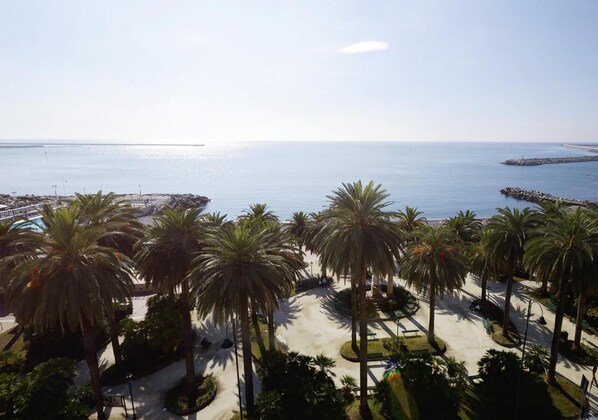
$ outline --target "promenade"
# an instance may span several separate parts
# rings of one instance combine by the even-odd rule
[[[284,301],[275,316],[277,332],[287,343],[290,350],[313,356],[323,354],[336,362],[335,380],[339,386],[342,375],[359,376],[359,364],[347,361],[340,356],[339,349],[342,344],[350,339],[350,319],[336,312],[329,302],[333,294],[347,286],[342,279],[328,288],[315,288]],[[437,302],[435,327],[437,335],[447,343],[447,352],[442,357],[454,356],[458,361],[464,361],[470,375],[477,375],[477,362],[489,348],[504,349],[494,342],[485,331],[479,314],[469,310],[470,302],[480,296],[480,282],[469,275],[465,286],[460,292]],[[202,350],[198,339],[195,349],[195,367],[197,372],[214,375],[218,381],[218,394],[212,403],[198,413],[185,417],[191,419],[229,419],[238,407],[237,383],[233,348],[221,349],[220,345],[226,336],[225,328],[214,326],[211,322],[193,318],[193,322],[200,332],[200,337],[207,336],[213,344],[208,350]],[[153,374],[132,383],[137,415],[142,418],[174,419],[179,418],[163,410],[165,392],[184,376],[184,359]],[[542,326],[535,321],[541,315],[538,304],[533,304],[529,327],[527,345],[539,344],[549,348],[554,324],[554,314],[544,307],[543,313],[548,325]],[[521,334],[525,331],[526,315],[529,292],[538,285],[529,281],[515,282],[513,289],[511,319]],[[420,307],[416,314],[400,321],[407,329],[418,328],[425,335],[428,323],[429,307],[426,297],[415,294],[420,301]],[[579,385],[583,374],[591,380],[591,367],[582,366],[559,357],[557,372]],[[396,334],[397,326],[394,321],[375,321],[369,323],[369,330],[377,333],[377,338],[391,337]],[[369,362],[368,367],[368,385],[373,386],[382,378],[385,362]],[[488,299],[500,306],[504,304],[504,284],[489,282]],[[124,394],[129,404],[128,384],[104,388],[107,394]],[[88,380],[86,364],[82,361],[78,366],[78,384]],[[103,363],[112,363],[112,350],[109,346],[99,354]],[[124,418],[124,409],[112,408],[106,411],[112,419]],[[143,301],[134,302],[134,319],[143,315]],[[592,406],[598,405],[598,390],[593,387],[589,395]],[[565,318],[562,329],[573,335],[575,325]],[[598,345],[598,338],[584,334],[584,337]],[[254,383],[259,393],[259,383],[254,372]],[[239,351],[239,361],[242,381],[242,358]],[[319,268],[314,261],[313,270],[319,273]],[[521,345],[511,351],[521,353]],[[397,277],[394,282],[404,285]]]

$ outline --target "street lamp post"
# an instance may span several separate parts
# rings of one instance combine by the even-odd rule
[[[55,184],[53,184],[52,187],[54,189],[55,197],[57,197],[57,185]]]
[[[131,401],[133,414],[133,419],[136,420],[136,414],[133,396],[131,380],[133,375],[129,373],[129,374],[126,375],[126,378],[128,382],[128,386],[129,388]]]
[[[234,316],[232,320],[233,332],[233,337],[235,352],[236,366],[237,384],[239,399],[240,419],[243,420],[243,412],[241,394],[240,382],[239,365],[238,357],[237,336],[237,331],[236,326],[235,319]],[[246,380],[252,380],[252,378],[246,378]]]
[[[515,413],[514,418],[517,419],[518,413],[518,407],[520,398],[521,376],[523,372],[524,364],[524,359],[527,341],[527,337],[532,304],[536,303],[540,309],[542,314],[537,320],[539,324],[544,325],[547,323],[544,317],[543,312],[542,306],[537,302],[535,302],[531,299],[529,299],[528,303],[526,320],[526,324],[523,343],[522,347],[521,364],[521,373],[518,378],[516,399],[515,404]]]

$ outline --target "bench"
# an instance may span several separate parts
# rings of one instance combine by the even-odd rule
[[[370,340],[376,339],[377,333],[373,332],[368,332],[367,335],[367,339]]]
[[[404,337],[409,334],[413,334],[416,336],[418,336],[420,331],[419,329],[402,329],[401,331]]]
[[[487,334],[491,334],[492,330],[492,327],[488,318],[484,318],[483,321],[483,326],[487,333]]]

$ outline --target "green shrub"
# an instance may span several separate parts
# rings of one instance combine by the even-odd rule
[[[217,385],[215,380],[212,375],[204,376],[200,376],[196,377],[197,396],[195,408],[191,409],[187,398],[185,377],[178,382],[176,386],[172,388],[167,392],[165,406],[171,412],[178,415],[186,415],[200,410],[210,404],[215,397],[217,392]]]
[[[402,337],[394,336],[389,338],[383,339],[383,347],[389,352],[391,356],[399,356],[403,355],[408,352],[408,350],[405,344],[405,339]]]

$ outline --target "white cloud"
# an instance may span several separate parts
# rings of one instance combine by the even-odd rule
[[[372,52],[376,51],[380,51],[388,49],[388,45],[386,42],[376,41],[363,41],[365,42],[360,42],[344,47],[338,51],[342,54],[356,54]]]

